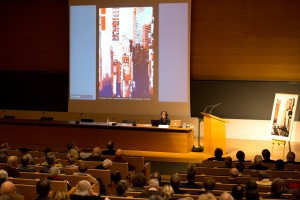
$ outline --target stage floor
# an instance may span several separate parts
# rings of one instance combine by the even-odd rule
[[[277,146],[279,145],[275,144],[272,152],[272,141],[244,140],[230,139],[225,140],[227,144],[227,148],[223,156],[231,156],[233,160],[237,160],[235,155],[237,151],[241,150],[245,152],[247,160],[253,160],[255,155],[261,155],[261,151],[268,148],[271,153],[271,158],[274,160],[281,159],[286,160],[286,155],[289,150],[288,143],[286,143],[285,147],[284,156],[283,153],[284,148],[283,145]],[[204,148],[204,152],[175,153],[160,152],[146,151],[139,151],[125,150],[124,153],[131,156],[144,156],[146,161],[168,162],[191,163],[200,163],[204,160],[212,156],[206,153],[205,152],[205,146]],[[300,142],[296,143],[292,142],[291,145],[291,150],[295,152],[296,156],[296,161],[300,161]],[[197,146],[197,140],[193,143]],[[199,141],[203,141],[202,137]],[[202,143],[199,144],[203,145]]]

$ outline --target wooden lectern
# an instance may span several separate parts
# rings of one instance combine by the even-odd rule
[[[214,155],[214,152],[216,148],[221,148],[225,153],[226,151],[226,130],[225,123],[228,122],[228,121],[207,113],[201,112],[201,113],[204,117],[204,152],[208,154]]]

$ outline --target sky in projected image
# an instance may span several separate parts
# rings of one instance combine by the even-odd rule
[[[153,96],[154,64],[154,54],[153,47],[154,41],[153,34],[154,26],[153,7],[129,7],[125,8],[100,8],[99,11],[99,99],[136,99],[151,100]]]

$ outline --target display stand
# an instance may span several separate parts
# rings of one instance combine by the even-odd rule
[[[285,159],[285,146],[287,141],[289,146],[289,151],[291,151],[290,141],[282,140],[272,139],[272,153],[273,155],[274,144],[276,143],[279,145],[277,146],[283,145],[283,159]]]
[[[216,148],[220,148],[224,151],[226,151],[226,130],[225,123],[228,122],[228,121],[215,116],[207,113],[201,112],[201,113],[204,117],[204,152],[208,154],[213,155]]]

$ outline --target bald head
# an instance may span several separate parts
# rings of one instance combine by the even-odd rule
[[[117,158],[118,157],[122,157],[123,155],[123,150],[121,149],[117,149],[115,154]]]
[[[230,177],[234,178],[238,177],[239,173],[238,169],[236,168],[231,168],[230,171],[229,176],[230,174]]]
[[[8,165],[15,167],[17,167],[17,163],[18,161],[17,156],[9,156],[7,162]]]
[[[93,150],[93,154],[96,155],[101,155],[101,149],[98,147],[94,147]]]
[[[227,192],[224,192],[220,195],[219,200],[234,200],[232,196],[232,195]]]
[[[15,183],[13,183],[10,181],[5,181],[1,186],[1,194],[9,194],[14,193],[16,192],[16,188],[14,184]]]

